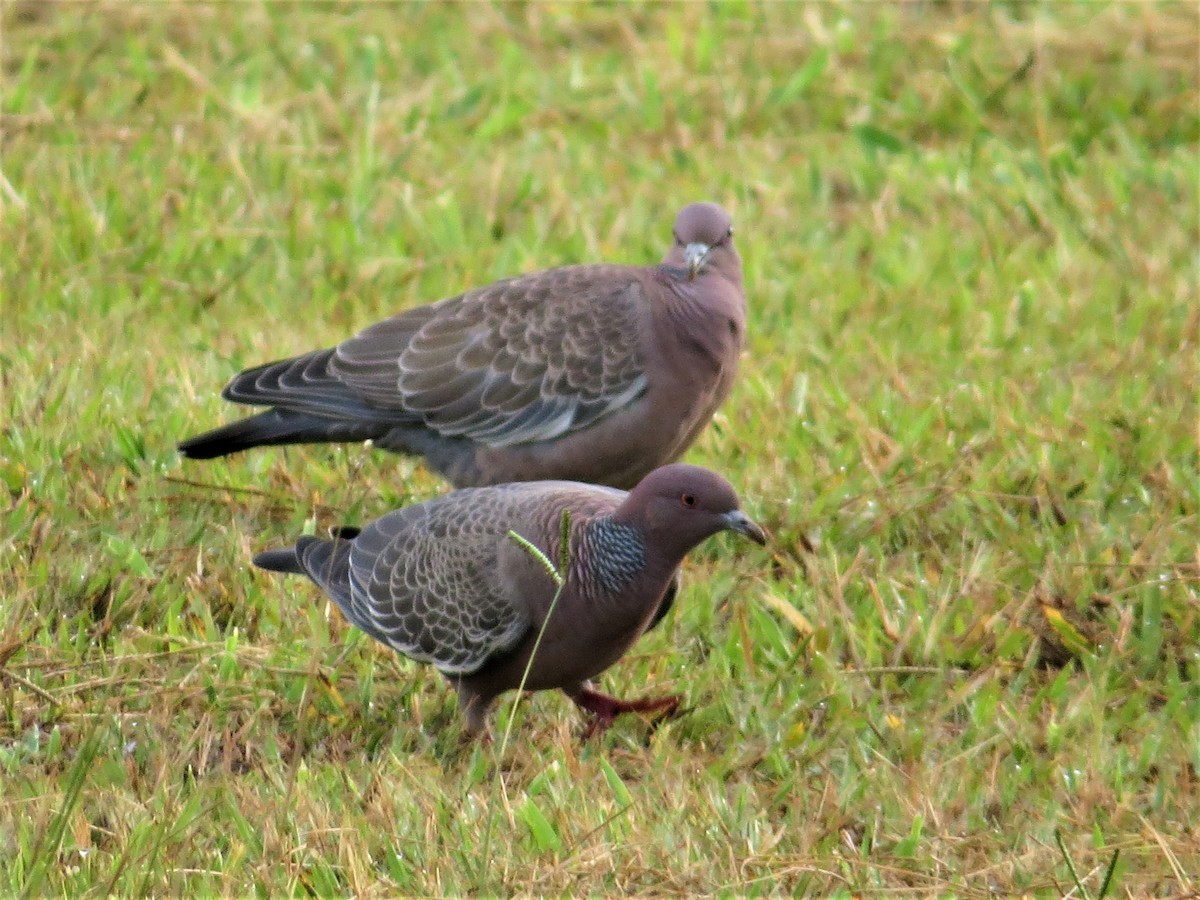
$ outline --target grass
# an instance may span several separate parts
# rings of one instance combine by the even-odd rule
[[[0,894],[723,894],[1183,895],[1200,887],[1200,464],[1197,457],[1198,19],[1189,4],[640,5],[3,4],[3,298],[0,583]],[[632,718],[587,745],[569,702],[542,694],[519,706],[508,751],[462,746],[453,695],[434,672],[407,663],[347,627],[307,584],[250,571],[252,551],[444,490],[420,465],[353,446],[268,450],[213,464],[181,463],[173,442],[235,415],[218,390],[239,367],[329,344],[389,313],[510,274],[574,261],[659,259],[676,208],[704,197],[733,210],[751,305],[750,345],[734,396],[686,458],[724,472],[775,538],[766,550],[719,538],[692,554],[678,611],[604,679],[616,694],[684,693],[689,714],[655,730]]]

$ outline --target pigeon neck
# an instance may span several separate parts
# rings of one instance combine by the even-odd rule
[[[682,278],[671,277],[667,279],[672,298],[658,308],[658,314],[666,320],[664,326],[672,341],[687,352],[687,366],[690,370],[695,364],[694,354],[698,354],[705,366],[719,370],[730,356],[730,341],[740,345],[745,325],[745,311],[743,295],[722,273],[704,272],[693,282],[686,281],[686,272]]]
[[[589,576],[606,592],[615,594],[621,592],[645,569],[647,557],[646,546],[640,530],[632,525],[620,522],[612,517],[602,517],[593,521],[583,534],[581,544],[576,549],[583,571]]]
[[[612,515],[610,520],[614,526],[630,530],[643,547],[650,545],[655,548],[655,554],[647,562],[644,568],[649,575],[656,577],[666,571],[672,571],[680,565],[686,553],[702,539],[690,537],[671,518],[664,519],[657,504],[647,503],[645,498],[635,489]]]
[[[712,271],[741,290],[743,285],[741,262],[735,251],[730,250],[728,255],[724,254],[711,264]]]

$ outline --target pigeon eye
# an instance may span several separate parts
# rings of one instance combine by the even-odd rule
[[[686,507],[691,508],[696,506],[696,499],[694,495],[684,493],[686,494],[681,495],[681,503]]]

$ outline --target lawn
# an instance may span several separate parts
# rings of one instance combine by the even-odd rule
[[[0,614],[0,895],[882,894],[1182,896],[1200,889],[1200,466],[1197,449],[1200,229],[1200,24],[1194,4],[970,4],[400,5],[4,2],[3,7],[2,268]],[[732,210],[750,303],[749,342],[734,395],[685,458],[724,473],[774,538],[765,549],[722,535],[691,554],[677,610],[603,680],[618,695],[683,693],[686,714],[659,726],[628,716],[599,740],[581,741],[582,719],[561,695],[536,695],[498,711],[507,746],[464,743],[453,694],[435,672],[403,660],[349,627],[310,584],[250,569],[254,551],[440,494],[446,486],[418,463],[354,445],[266,449],[210,464],[180,460],[174,442],[242,414],[218,394],[241,367],[331,344],[390,313],[519,272],[586,261],[656,262],[666,250],[676,210],[704,198]]]

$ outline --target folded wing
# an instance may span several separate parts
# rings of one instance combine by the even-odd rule
[[[584,428],[632,401],[646,389],[647,380],[637,336],[648,320],[647,301],[641,284],[628,268],[613,266],[577,266],[511,279],[388,319],[336,347],[323,365],[374,415],[390,415],[403,422],[418,417],[427,427],[445,436],[465,437],[495,448],[550,439]],[[311,394],[316,402],[330,402],[317,388]]]

